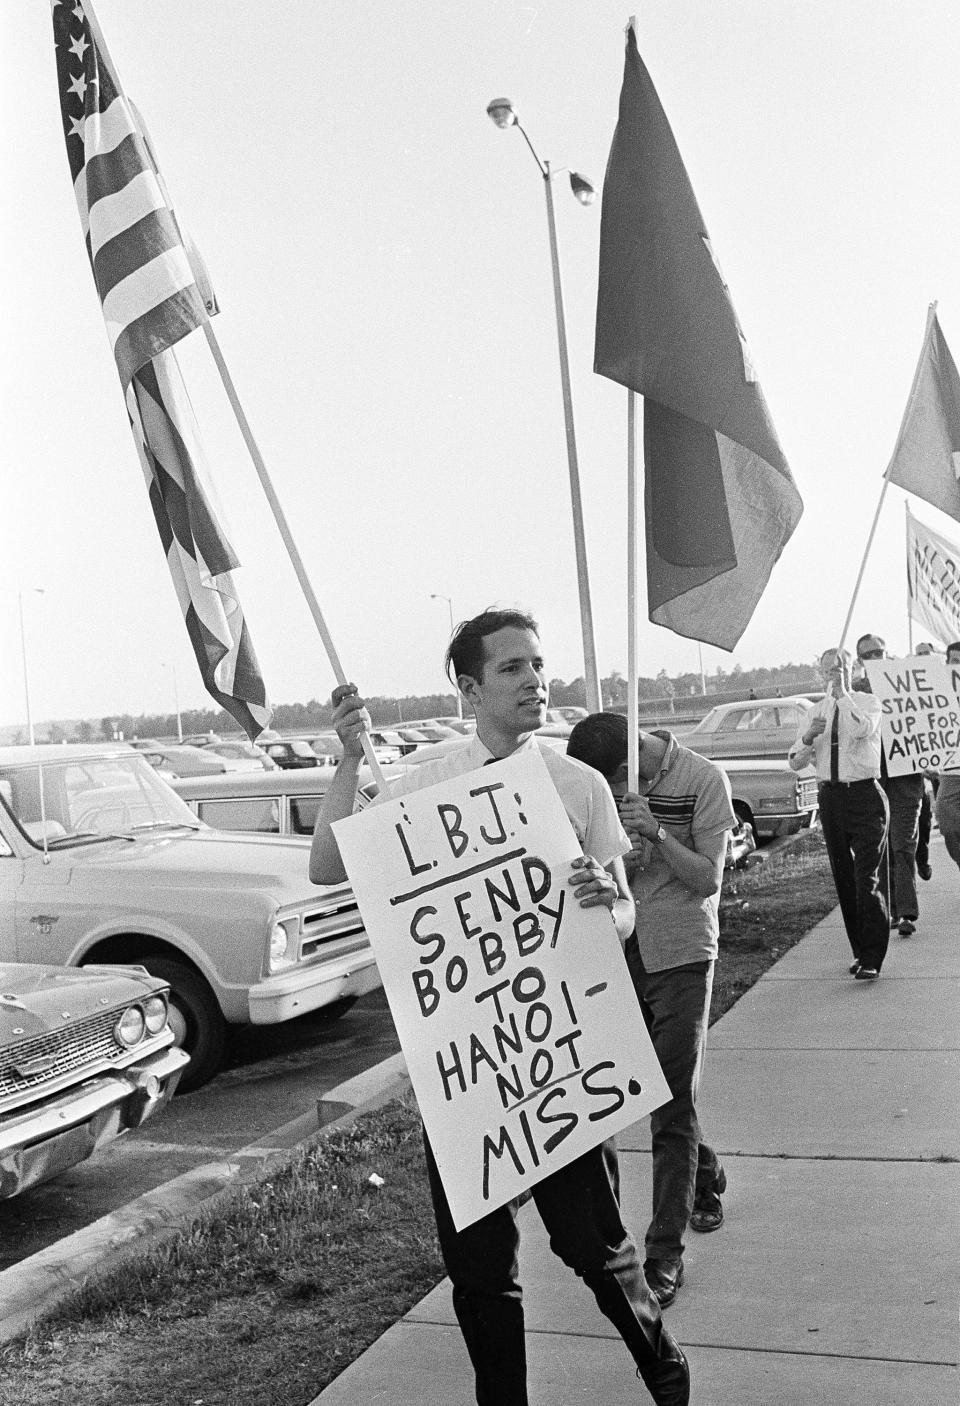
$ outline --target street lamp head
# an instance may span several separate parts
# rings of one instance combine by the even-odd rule
[[[495,124],[502,130],[518,123],[518,117],[510,98],[496,98],[488,104],[486,110],[488,115]]]
[[[588,178],[577,172],[571,172],[569,178],[572,192],[581,204],[588,205],[594,202],[596,195],[595,188]]]

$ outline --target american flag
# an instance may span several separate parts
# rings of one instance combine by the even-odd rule
[[[219,309],[202,264],[180,231],[140,116],[122,91],[89,4],[52,0],[54,36],[65,142],[86,245],[151,502],[189,636],[208,692],[253,738],[269,724],[271,711],[230,573],[239,564],[212,508],[199,432],[172,347]]]

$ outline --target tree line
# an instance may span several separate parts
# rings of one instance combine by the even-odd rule
[[[712,701],[755,695],[760,698],[820,688],[816,664],[790,664],[746,670],[737,664],[728,672],[720,665],[704,678],[696,671],[670,676],[663,668],[657,675],[638,678],[638,699],[649,704],[662,700],[669,711],[677,710],[682,700],[702,694],[704,685]],[[57,721],[37,726],[37,740],[85,742],[177,737],[177,718],[172,712],[138,714],[115,714],[95,720]],[[366,699],[374,726],[389,728],[430,718],[456,716],[456,701],[453,693],[400,696],[376,696]],[[312,699],[307,702],[275,704],[272,727],[282,733],[321,731],[332,727],[331,703]],[[183,736],[203,733],[234,734],[239,730],[233,718],[222,709],[212,707],[181,711]],[[578,677],[569,682],[559,679],[550,680],[550,703],[556,707],[586,705],[585,679]],[[616,669],[600,681],[604,707],[625,711],[627,704],[627,680]],[[25,729],[19,728],[11,739],[15,743],[26,743]]]

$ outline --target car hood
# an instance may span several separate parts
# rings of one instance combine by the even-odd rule
[[[77,968],[42,964],[2,963],[0,967],[0,1044],[5,1045],[39,1035],[64,1029],[66,1024],[120,1005],[161,988],[162,983],[131,967]]]
[[[320,887],[310,883],[308,872],[310,841],[305,837],[286,837],[188,828],[175,831],[137,834],[136,843],[120,840],[54,852],[56,859],[67,858],[77,871],[92,874],[105,869],[169,888],[218,887],[233,893],[245,889],[267,893],[284,903],[317,896]]]

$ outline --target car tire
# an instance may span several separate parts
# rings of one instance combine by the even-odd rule
[[[168,982],[170,986],[170,1022],[175,1031],[176,1041],[190,1056],[190,1063],[184,1071],[177,1088],[177,1094],[190,1092],[209,1082],[220,1069],[225,1052],[226,1036],[226,1023],[213,993],[201,975],[185,963],[160,955],[148,955],[141,962],[152,975]]]

